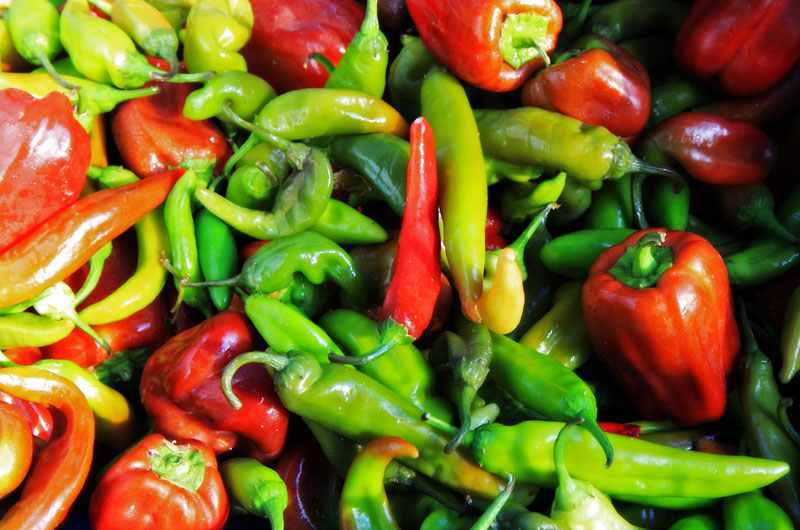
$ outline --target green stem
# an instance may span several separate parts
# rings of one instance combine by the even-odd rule
[[[153,71],[150,76],[154,81],[165,81],[177,83],[200,83],[209,79],[217,75],[213,71],[193,73],[172,73],[171,70],[166,72],[157,69]]]
[[[597,440],[604,452],[607,458],[605,466],[606,468],[612,465],[614,456],[613,446],[611,444],[606,434],[599,426],[595,418],[587,416],[583,411],[577,415],[577,423],[579,423]]]
[[[451,454],[463,441],[466,435],[471,429],[471,406],[476,393],[474,389],[468,388],[464,388],[460,394],[458,408],[460,424],[460,428],[454,437],[449,441],[444,450],[445,454]]]
[[[307,147],[292,143],[271,133],[265,129],[238,116],[232,109],[232,101],[227,101],[222,107],[224,115],[228,118],[236,125],[251,132],[260,139],[268,143],[285,152],[290,163],[295,169],[300,169],[308,154],[309,150]]]
[[[370,36],[374,36],[380,33],[378,14],[378,0],[367,0],[365,15],[360,30],[363,35]]]
[[[358,356],[342,356],[331,353],[328,358],[333,363],[354,365],[358,366],[366,364],[377,359],[395,347],[412,343],[415,338],[409,334],[407,327],[390,318],[380,323],[381,340],[380,344],[372,351]]]
[[[673,181],[673,193],[679,193],[685,185],[685,179],[680,173],[670,168],[649,163],[641,159],[632,157],[628,169],[632,172],[636,171],[644,173],[663,176]]]
[[[531,39],[530,44],[537,52],[540,55],[544,62],[544,69],[548,68],[551,64],[551,59],[547,53],[539,44],[535,39]]]
[[[636,226],[640,229],[650,228],[645,216],[643,201],[643,182],[646,177],[643,173],[638,173],[633,176],[631,191],[632,195],[632,204]]]
[[[228,160],[225,165],[222,173],[229,176],[233,171],[235,165],[253,148],[261,142],[255,134],[251,133],[245,141],[234,153]]]
[[[421,420],[425,422],[430,424],[439,430],[454,437],[459,431],[459,429],[437,418],[428,412],[424,412],[421,417]],[[471,436],[464,436],[464,443],[467,443],[467,440],[471,440]]]
[[[238,355],[227,364],[223,372],[221,382],[224,394],[233,408],[238,410],[243,405],[233,391],[232,386],[232,380],[236,372],[241,366],[251,363],[260,363],[279,371],[284,369],[289,365],[289,360],[286,356],[274,353],[271,349],[266,351],[254,351]]]
[[[569,422],[564,425],[557,436],[554,446],[553,458],[558,482],[558,489],[563,492],[564,490],[568,494],[575,490],[575,485],[566,467],[564,456],[564,446],[567,440],[566,433],[573,425],[582,423],[582,419],[577,419]]]
[[[496,497],[489,507],[473,525],[469,530],[489,530],[493,525],[497,517],[510,497],[515,484],[515,479],[513,474],[506,472],[507,484],[502,493]]]
[[[653,273],[658,267],[658,262],[653,255],[653,247],[663,244],[667,235],[663,232],[658,231],[656,232],[650,232],[642,236],[637,242],[634,247],[634,256],[632,266],[632,272],[634,277],[644,277]]]
[[[335,67],[331,61],[325,56],[321,53],[317,52],[313,52],[308,55],[306,60],[304,66],[308,64],[312,60],[317,62],[330,74],[334,71]]]
[[[105,262],[110,255],[112,250],[112,242],[109,242],[89,259],[89,272],[85,281],[81,287],[75,294],[75,300],[74,305],[77,307],[86,299],[96,286],[102,274]]]
[[[524,252],[527,245],[531,238],[553,209],[559,206],[555,203],[549,203],[535,216],[526,228],[508,247],[515,251],[516,259],[517,264],[522,274],[523,280],[527,278],[527,272],[524,260]]]
[[[787,410],[793,403],[793,399],[787,396],[782,398],[778,403],[777,414],[779,420],[784,430],[792,440],[796,446],[800,447],[800,434],[796,431],[788,417]]]
[[[59,84],[70,90],[74,90],[78,91],[79,98],[83,96],[79,93],[80,87],[68,82],[57,72],[50,59],[47,55],[43,53],[38,58],[45,69]],[[85,108],[85,102],[84,104],[84,110]]]

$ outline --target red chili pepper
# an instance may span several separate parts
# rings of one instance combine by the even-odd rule
[[[41,100],[19,89],[0,89],[0,200],[0,252],[4,251],[51,217],[76,201],[85,181],[91,155],[90,137],[73,116],[72,105],[67,97],[59,93],[51,93]]]
[[[176,180],[183,174],[183,169],[168,172],[124,186],[98,191],[83,198],[53,216],[20,241],[0,255],[0,278],[4,279],[0,287],[0,307],[12,305],[29,299],[48,287],[64,279],[82,266],[103,246],[126,230],[147,213],[163,202]]]
[[[171,529],[215,530],[224,527],[229,511],[229,503],[219,471],[214,453],[206,446],[195,440],[181,440],[171,442],[159,434],[150,434],[122,455],[107,471],[95,489],[89,505],[89,517],[93,528],[136,529],[146,530]]]
[[[765,133],[750,123],[730,121],[718,115],[696,112],[689,112],[676,115],[658,124],[641,142],[640,150],[654,149],[672,157],[695,179],[711,184],[734,185],[753,184],[764,180],[777,161],[777,146]]]
[[[676,423],[690,425],[716,420],[724,413],[726,400],[726,377],[739,351],[739,339],[726,267],[720,255],[708,241],[690,232],[651,229],[637,232],[605,251],[594,263],[582,290],[582,307],[587,330],[596,352],[609,371],[628,394],[631,402],[648,418],[656,419],[665,414]]]
[[[411,147],[407,177],[406,206],[403,217],[393,275],[380,312],[380,320],[392,319],[406,327],[408,334],[417,340],[430,322],[439,291],[441,267],[438,215],[438,189],[433,132],[425,118],[419,117],[412,123],[410,134]]]
[[[201,441],[218,454],[239,447],[247,449],[253,457],[263,460],[275,457],[283,447],[288,423],[288,413],[273,390],[271,380],[257,364],[246,365],[236,373],[233,382],[234,391],[244,404],[240,409],[233,409],[222,391],[221,380],[222,372],[229,361],[239,354],[250,351],[252,346],[251,330],[246,317],[236,312],[223,312],[173,337],[150,356],[144,368],[140,384],[141,400],[153,423],[153,430],[172,438],[189,438]]]
[[[590,125],[603,126],[616,135],[626,137],[633,136],[642,130],[648,121],[650,113],[650,82],[647,70],[633,55],[610,41],[596,37],[603,41],[604,47],[592,48],[572,58],[549,67],[532,78],[525,84],[522,94],[522,105],[534,106],[568,115]]]
[[[642,428],[640,425],[632,424],[623,424],[611,422],[598,422],[598,426],[606,433],[618,434],[628,436],[634,438],[639,438],[641,433]]]
[[[118,150],[127,167],[141,177],[148,177],[178,166],[185,160],[216,160],[215,169],[221,171],[231,152],[224,136],[211,120],[195,121],[183,116],[184,101],[195,88],[191,83],[176,83],[162,82],[146,84],[160,86],[160,92],[152,96],[127,101],[118,106],[111,119],[111,130]],[[152,64],[160,68],[169,69],[165,61],[151,60]]]
[[[317,61],[307,59],[310,53],[319,53],[326,57],[333,65],[337,64],[354,35],[359,31],[365,14],[365,8],[354,0],[294,0],[288,3],[282,0],[251,0],[255,21],[250,40],[241,51],[247,62],[249,71],[265,79],[279,93],[306,88],[322,88],[329,77],[328,71]]]
[[[765,92],[778,83],[800,58],[800,3],[795,0],[699,0],[694,3],[682,25],[675,42],[675,57],[679,67],[700,78],[713,78],[723,90],[733,95],[750,96]]]
[[[407,0],[408,9],[424,43],[433,56],[459,78],[482,89],[496,92],[509,91],[520,87],[532,73],[544,65],[544,59],[528,44],[532,39],[547,53],[553,52],[562,24],[561,10],[554,0]]]
[[[3,351],[3,354],[13,362],[20,365],[30,365],[42,359],[42,353],[40,347],[19,347],[15,348],[11,348]]]

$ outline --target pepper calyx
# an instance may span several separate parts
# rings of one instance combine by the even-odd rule
[[[656,284],[664,273],[673,266],[673,252],[669,246],[661,246],[665,241],[666,233],[658,231],[645,233],[634,246],[628,247],[620,258],[608,271],[618,281],[631,288],[643,288],[650,287]]]
[[[519,69],[524,64],[538,57],[549,63],[549,59],[543,49],[545,47],[540,43],[545,43],[547,39],[548,19],[536,13],[530,12],[517,14],[508,14],[503,23],[498,48],[505,62],[515,69]]]
[[[158,449],[149,450],[150,462],[150,469],[162,479],[177,485],[191,492],[196,492],[202,484],[204,479],[206,464],[201,451],[192,449],[188,446],[175,444],[164,440],[163,446]]]

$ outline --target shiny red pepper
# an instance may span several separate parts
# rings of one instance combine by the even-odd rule
[[[758,183],[764,180],[777,161],[777,145],[762,131],[751,123],[731,121],[713,114],[694,112],[688,112],[676,115],[658,124],[642,141],[639,148],[644,151],[654,149],[675,159],[691,176],[700,181],[712,184],[731,185],[742,185]]]
[[[407,7],[425,45],[433,56],[459,78],[482,89],[497,92],[509,91],[518,88],[538,69],[544,65],[544,60],[528,43],[534,39],[541,49],[548,53],[553,52],[562,24],[561,10],[554,0],[407,0]]]
[[[263,78],[280,93],[298,89],[323,87],[328,78],[328,73],[320,62],[307,59],[310,53],[320,53],[334,65],[338,63],[347,46],[361,26],[366,9],[355,0],[295,0],[288,2],[281,0],[251,0],[255,22],[249,42],[241,51],[247,62],[249,71]]]
[[[111,118],[111,131],[120,154],[127,167],[139,176],[144,178],[178,166],[185,160],[216,160],[215,168],[221,171],[231,152],[224,136],[211,120],[193,121],[183,115],[184,103],[188,96],[196,87],[189,83],[177,83],[159,82],[146,85],[156,84],[162,89],[158,94],[125,102],[117,107]],[[168,68],[162,60],[150,60],[155,66]]]
[[[73,116],[72,105],[67,97],[59,93],[52,93],[41,100],[19,89],[0,89],[0,190],[0,252],[4,251],[53,215],[76,201],[85,181],[91,155],[90,137]]]
[[[675,59],[681,68],[691,74],[701,78],[712,78],[724,90],[732,95],[751,96],[765,92],[778,83],[800,58],[800,3],[795,0],[699,0],[694,3],[682,25],[675,42]]]
[[[683,426],[718,420],[726,408],[726,378],[739,352],[739,339],[726,267],[720,255],[708,241],[690,232],[650,229],[633,233],[621,243],[608,248],[594,263],[582,291],[582,307],[587,330],[596,352],[609,371],[629,396],[630,402],[648,418],[657,419],[665,415]]]
[[[603,126],[616,135],[626,137],[639,133],[647,123],[650,113],[650,82],[647,70],[633,55],[610,41],[595,37],[603,42],[603,46],[587,50],[574,57],[553,65],[540,72],[525,84],[522,94],[522,105],[538,107],[568,115],[590,125]]]
[[[173,337],[151,355],[145,366],[140,383],[140,393],[143,404],[153,423],[153,430],[171,438],[189,438],[201,441],[218,454],[240,447],[246,450],[255,458],[264,461],[275,457],[283,449],[288,423],[288,413],[273,390],[271,380],[257,364],[247,365],[237,372],[233,381],[233,388],[244,404],[240,409],[233,409],[222,392],[221,381],[222,372],[229,361],[239,354],[250,351],[252,346],[251,328],[245,316],[236,312],[223,312]]]

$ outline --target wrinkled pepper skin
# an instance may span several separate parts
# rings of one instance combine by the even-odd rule
[[[192,440],[180,440],[171,443],[163,435],[153,433],[144,438],[121,456],[102,477],[92,496],[89,507],[89,517],[94,529],[132,529],[151,530],[171,528],[191,528],[197,530],[218,530],[224,526],[229,510],[228,500],[213,451],[198,441]]]
[[[740,340],[734,316],[732,298],[724,262],[713,246],[701,237],[687,232],[658,229],[665,235],[664,245],[672,251],[672,264],[651,287],[637,288],[629,287],[610,271],[630,246],[634,246],[643,235],[657,230],[639,231],[604,252],[595,262],[583,287],[582,302],[585,323],[595,351],[611,373],[646,417],[656,419],[665,415],[679,424],[692,425],[718,419],[724,412],[726,401],[726,377],[739,351]]]
[[[484,90],[499,92],[509,91],[520,87],[532,73],[544,65],[544,60],[534,51],[531,59],[516,67],[508,62],[501,50],[503,33],[512,31],[505,23],[522,14],[536,18],[531,32],[526,35],[519,34],[519,41],[535,39],[542,50],[551,53],[554,49],[562,24],[562,14],[557,4],[551,0],[512,0],[508,1],[452,0],[407,0],[407,7],[425,45],[435,58],[461,79]]]
[[[330,75],[318,61],[312,60],[306,64],[309,53],[320,53],[336,65],[353,37],[360,29],[365,12],[365,7],[354,0],[295,0],[288,3],[281,0],[251,0],[255,20],[251,38],[241,52],[245,58],[250,72],[264,79],[280,93],[303,88],[322,88]]]
[[[675,59],[679,66],[688,73],[701,78],[712,78],[724,91],[737,96],[752,96],[765,92],[778,83],[790,70],[800,57],[800,4],[794,0],[701,0],[694,3],[675,40]]]
[[[143,404],[153,422],[153,429],[171,438],[187,438],[199,440],[210,447],[217,455],[239,446],[249,451],[251,455],[263,461],[275,457],[283,447],[288,421],[288,414],[274,393],[271,381],[254,364],[240,371],[234,381],[237,394],[244,398],[244,406],[238,410],[231,408],[222,392],[220,383],[222,371],[227,363],[238,354],[249,351],[252,346],[251,328],[242,313],[226,312],[217,315],[175,336],[152,354],[145,366],[140,384],[140,392]]]
[[[0,158],[0,229],[0,252],[4,251],[54,214],[75,202],[83,186],[91,155],[90,138],[73,116],[72,105],[67,97],[53,92],[41,100],[17,88],[0,91]]]

